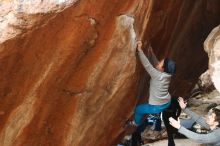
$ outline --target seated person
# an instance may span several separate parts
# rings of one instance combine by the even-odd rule
[[[185,113],[191,117],[189,124],[195,122],[199,124],[209,130],[210,131],[206,134],[199,134],[191,131],[187,129],[182,125],[187,122],[185,121],[181,126],[181,122],[176,120],[171,117],[170,119],[169,117],[170,124],[177,129],[178,129],[178,132],[193,140],[194,140],[199,143],[206,144],[208,145],[206,146],[220,146],[220,123],[219,125],[220,117],[220,110],[216,108],[213,108],[210,110],[205,118],[200,116],[186,108],[187,103],[185,102],[184,101],[182,97],[179,97],[179,104],[181,108]]]

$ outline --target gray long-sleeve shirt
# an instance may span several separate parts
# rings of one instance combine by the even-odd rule
[[[151,63],[150,63],[148,59],[145,55],[142,50],[137,52],[139,53],[138,54],[142,64],[147,72],[148,72],[151,77],[150,81],[149,98],[149,104],[156,105],[161,105],[166,103],[170,101],[171,97],[168,91],[171,78],[171,75],[164,72],[162,72],[153,67]]]
[[[207,146],[220,146],[220,128],[217,128],[213,130],[210,130],[208,134],[199,134],[191,131],[182,126],[181,126],[179,130],[178,129],[179,133],[180,133],[191,139],[196,141],[200,143],[207,144]],[[206,122],[204,118],[191,111],[187,108],[183,111],[187,114],[196,122],[202,126],[208,129],[210,129],[209,125]]]

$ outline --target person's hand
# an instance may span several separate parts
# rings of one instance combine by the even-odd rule
[[[181,108],[181,109],[185,109],[187,105],[187,104],[182,97],[179,97],[178,100],[179,104]]]
[[[142,42],[141,41],[137,41],[137,50],[140,51],[142,50]]]
[[[178,121],[171,117],[169,118],[170,126],[171,124],[174,128],[179,129],[181,127],[179,118],[178,117]]]

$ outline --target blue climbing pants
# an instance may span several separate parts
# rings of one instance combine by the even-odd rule
[[[162,105],[152,105],[148,103],[144,104],[142,104],[138,105],[135,109],[134,118],[136,124],[139,125],[141,124],[142,118],[144,115],[145,114],[156,114],[161,112],[169,106],[171,102],[167,102],[169,103],[166,103]]]

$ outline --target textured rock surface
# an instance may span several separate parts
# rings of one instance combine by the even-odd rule
[[[209,69],[210,75],[216,89],[220,92],[220,26],[217,26],[217,27],[213,29],[206,40],[204,44],[205,51],[208,53],[209,57]]]
[[[161,57],[168,55],[177,61],[178,68],[177,75],[174,79],[172,92],[176,94],[185,94],[193,85],[201,73],[207,69],[207,56],[203,50],[202,44],[211,29],[219,23],[220,8],[220,0],[199,0],[195,1],[189,0],[178,1],[168,0],[163,1],[157,0],[99,0],[93,1],[89,0],[55,1],[32,1],[34,4],[22,3],[28,1],[1,1],[0,24],[0,77],[0,146],[103,146],[114,145],[123,133],[123,123],[131,115],[138,92],[139,79],[143,77],[143,69],[137,61],[135,51],[135,39],[150,40],[157,55]]]
[[[40,22],[41,23],[45,25],[49,20],[53,19],[53,16],[57,13],[62,11],[66,8],[70,7],[70,6],[75,4],[78,0],[50,0],[46,1],[34,0],[15,0],[11,1],[1,1],[0,4],[1,13],[0,14],[0,32],[1,30],[0,39],[0,43],[1,43],[20,34],[22,35],[29,29],[34,29],[34,27],[39,27]],[[43,23],[40,21],[44,21]]]
[[[215,89],[214,85],[211,79],[210,72],[209,68],[207,71],[202,74],[199,78],[199,83],[198,81],[200,88],[204,91],[209,91]]]

